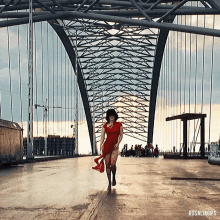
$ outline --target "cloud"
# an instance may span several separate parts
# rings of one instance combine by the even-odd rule
[[[0,72],[1,80],[2,80],[6,79],[8,82],[9,78],[9,69],[8,68],[4,68],[0,70]],[[10,71],[12,79],[15,80],[19,80],[19,75],[17,70],[14,69]]]
[[[1,28],[0,35],[0,39],[1,45],[0,43],[1,50],[4,48],[8,48],[9,45],[10,49],[15,48],[19,47],[18,46],[18,35],[14,32],[12,32],[10,27],[9,27],[7,32],[7,28]],[[8,41],[9,38],[9,43]]]
[[[10,74],[11,72],[11,79],[19,84],[19,72],[18,63],[15,59],[11,59],[11,62],[15,64],[11,65]],[[28,68],[28,61],[25,57],[21,58],[20,68],[20,72],[22,81],[26,81],[27,80]],[[7,81],[9,81],[10,77],[9,76],[9,65],[6,67],[4,67],[1,69],[0,70],[1,83],[3,83]]]

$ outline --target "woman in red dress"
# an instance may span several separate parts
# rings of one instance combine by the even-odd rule
[[[102,149],[102,155],[94,160],[97,164],[97,166],[92,168],[101,172],[104,172],[104,166],[103,159],[99,164],[98,160],[104,157],[106,166],[106,171],[109,183],[107,191],[111,191],[111,171],[113,175],[112,187],[116,185],[116,177],[115,179],[116,171],[116,163],[118,155],[119,149],[119,143],[121,142],[123,135],[123,128],[121,123],[120,122],[116,122],[118,118],[118,116],[114,109],[109,109],[106,114],[106,119],[107,121],[102,128],[101,134],[100,147],[100,152]],[[107,137],[105,143],[104,141],[105,137],[105,133],[107,133]]]

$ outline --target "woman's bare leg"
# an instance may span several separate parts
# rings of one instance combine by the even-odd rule
[[[113,176],[113,181],[112,185],[115,186],[116,185],[116,181],[115,177],[116,173],[116,162],[118,157],[118,153],[119,151],[120,150],[116,149],[112,152],[111,161],[111,169]]]
[[[109,154],[105,157],[106,171],[109,183],[108,190],[111,190],[111,166],[110,168],[111,160],[111,154]]]
[[[106,165],[110,163],[110,154],[109,154],[104,157],[106,166],[108,166]]]
[[[116,163],[118,156],[119,149],[115,149],[112,153],[111,157],[111,161],[110,165],[112,166],[116,165]]]

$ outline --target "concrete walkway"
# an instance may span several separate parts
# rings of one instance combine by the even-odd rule
[[[52,219],[87,219],[102,219],[106,220],[111,219],[165,219],[174,220],[178,219],[182,220],[189,219],[220,219],[220,181],[209,180],[209,178],[220,179],[220,171],[219,166],[209,165],[206,160],[164,160],[162,157],[158,158],[123,158],[119,156],[118,160],[117,179],[117,185],[112,190],[111,194],[104,195],[97,206],[95,205],[100,197],[107,188],[107,180],[106,173],[100,173],[91,169],[94,166],[93,157],[72,158],[53,161],[26,164],[0,170],[0,219],[16,219],[20,220],[27,219],[43,219],[47,220]],[[171,177],[194,178],[186,180],[172,180]],[[192,216],[193,212],[200,216]],[[198,211],[206,211],[206,213],[198,213]],[[199,178],[208,178],[205,180],[199,180]]]
[[[118,169],[117,186],[112,189],[112,194],[107,196],[103,199],[102,204],[95,219],[118,219],[122,220],[137,219],[145,219],[152,220],[156,219],[171,220],[200,219],[220,219],[220,181],[208,181],[209,178],[217,178],[220,180],[220,167],[209,165],[206,160],[164,160],[162,157],[158,158],[119,158]],[[195,178],[192,180],[171,180],[171,177],[178,177]],[[212,211],[209,213],[205,213],[193,212],[194,211]],[[202,182],[199,178],[208,178],[207,180]],[[201,215],[196,215],[196,213]]]

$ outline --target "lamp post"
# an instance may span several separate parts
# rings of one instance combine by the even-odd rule
[[[74,119],[75,123],[74,123],[75,125],[75,154],[78,154],[78,58],[77,43],[78,45],[77,39],[78,35],[77,37],[77,29],[75,35],[76,39],[75,54],[75,76],[76,74],[75,83],[75,121]]]
[[[75,136],[74,149],[74,154],[76,154],[76,131],[75,122],[72,126],[71,124],[71,128],[73,128],[73,139]]]
[[[28,54],[28,114],[27,133],[27,159],[31,160],[34,158],[33,153],[33,12],[33,0],[29,0],[29,37],[29,42],[28,47],[29,45]]]

